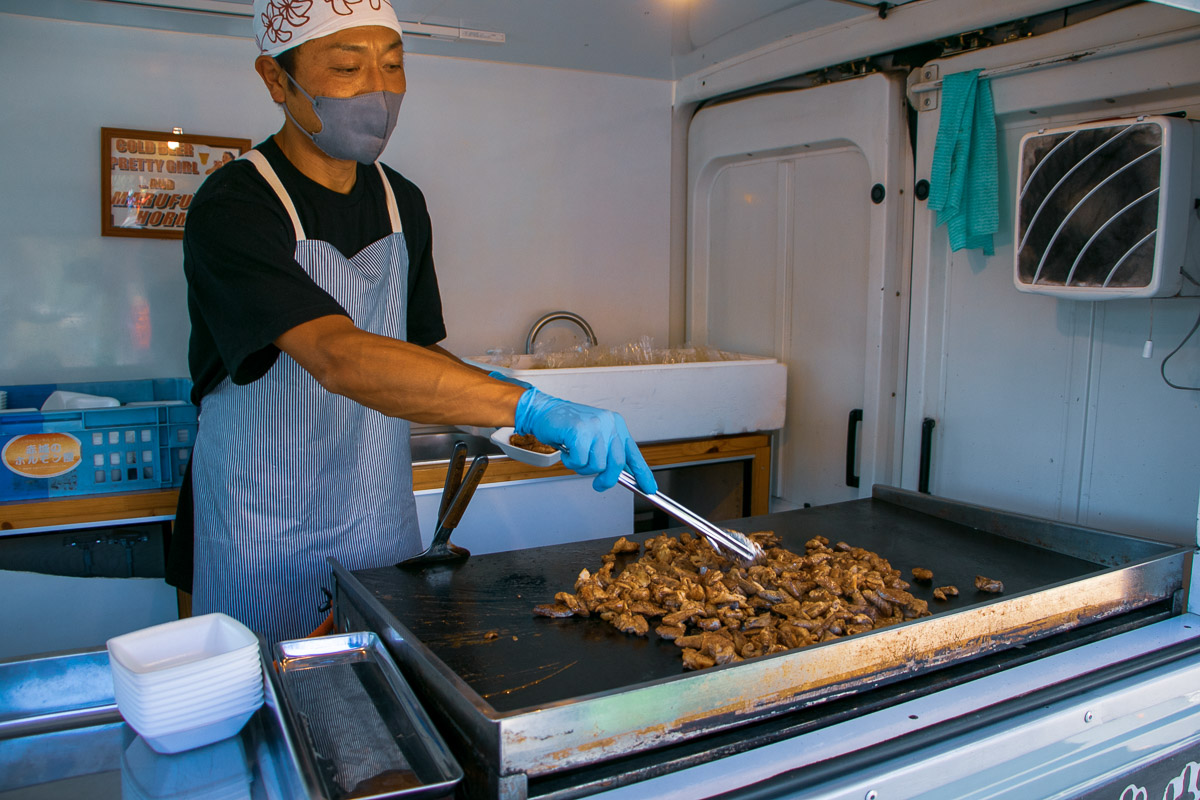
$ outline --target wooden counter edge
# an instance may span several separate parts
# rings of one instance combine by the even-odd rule
[[[101,494],[64,498],[54,498],[31,501],[0,503],[0,530],[6,531],[30,528],[65,526],[95,522],[131,520],[144,517],[175,516],[179,489],[168,489],[116,494]]]
[[[102,494],[74,497],[0,503],[0,530],[49,527],[174,515],[178,497],[178,488],[119,494]],[[742,434],[710,438],[645,444],[641,449],[648,463],[653,467],[732,458],[753,458],[751,485],[751,515],[766,514],[769,500],[770,440],[768,434]],[[491,457],[482,482],[491,483],[563,476],[573,474],[562,467],[538,468],[499,455]],[[415,466],[413,472],[414,490],[439,489],[445,484],[446,462],[432,462]]]

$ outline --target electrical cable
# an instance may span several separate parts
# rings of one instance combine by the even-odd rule
[[[1170,387],[1174,389],[1188,391],[1200,391],[1200,386],[1189,387],[1177,385],[1167,378],[1166,373],[1166,367],[1167,363],[1190,339],[1200,327],[1200,315],[1198,315],[1195,323],[1188,333],[1176,348],[1163,359],[1160,366],[1160,373],[1164,381]]]
[[[1151,358],[1153,353],[1153,332],[1154,310],[1154,301],[1152,297],[1149,302],[1149,330],[1148,335],[1143,347],[1142,357],[1146,359]]]

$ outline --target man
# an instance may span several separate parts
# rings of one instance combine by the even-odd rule
[[[180,535],[171,551],[173,583],[187,589],[186,519],[194,519],[193,613],[226,612],[274,641],[306,635],[322,621],[330,555],[352,570],[393,563],[420,551],[411,481],[408,421],[493,427],[511,425],[565,451],[562,462],[606,490],[627,467],[645,492],[656,491],[655,480],[618,414],[564,401],[473,369],[437,345],[446,336],[433,262],[429,216],[418,187],[376,161],[393,129],[406,86],[400,25],[387,0],[255,0],[256,70],[286,118],[280,131],[206,180],[190,208],[183,249],[192,329],[189,358],[201,420],[177,519]]]

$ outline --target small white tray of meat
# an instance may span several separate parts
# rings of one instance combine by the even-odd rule
[[[548,467],[558,463],[561,459],[561,452],[541,443],[531,436],[523,437],[515,433],[515,429],[510,426],[496,429],[489,438],[507,455],[515,460],[535,466]],[[549,448],[545,451],[539,451],[530,447]]]

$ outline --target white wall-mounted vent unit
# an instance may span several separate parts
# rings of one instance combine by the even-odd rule
[[[1188,281],[1183,271],[1200,280],[1200,210],[1200,131],[1196,123],[1176,117],[1145,116],[1134,118],[1108,120],[1044,130],[1025,135],[1020,142],[1016,211],[1014,280],[1017,290],[1082,300],[1160,297],[1200,293],[1200,287]]]

